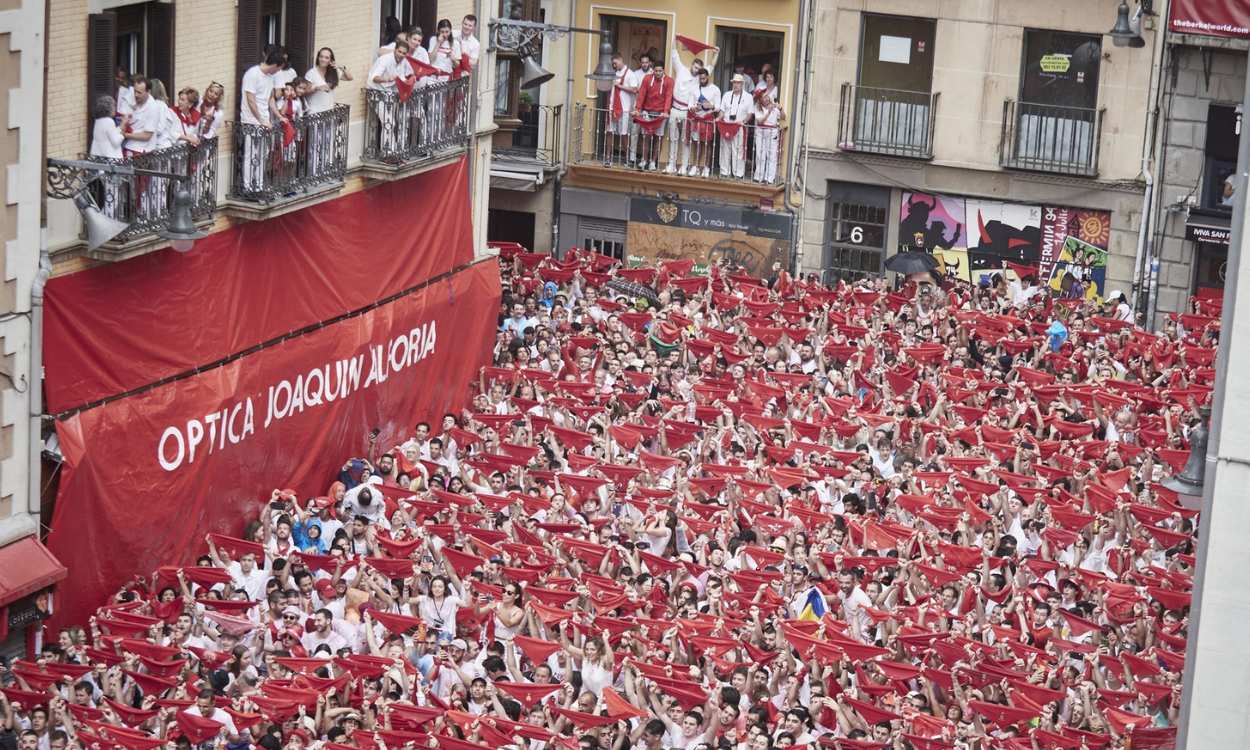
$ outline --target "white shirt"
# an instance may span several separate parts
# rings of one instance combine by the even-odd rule
[[[405,78],[413,74],[411,68],[406,58],[397,62],[393,53],[379,57],[374,63],[369,73],[367,87],[380,90],[393,90],[397,87],[394,79]],[[374,81],[376,77],[391,78],[392,80],[381,82]]]
[[[463,36],[458,30],[453,36],[458,43],[461,51],[463,55],[467,55],[470,61],[471,67],[476,68],[480,53],[480,42],[476,37],[470,36]]]
[[[211,116],[206,115],[201,108],[201,118],[199,124],[199,131],[201,138],[214,138],[223,120],[223,113],[219,105],[211,110]]]
[[[117,114],[127,114],[133,111],[135,103],[133,87],[119,87],[115,102]]]
[[[272,74],[275,88],[281,88],[293,81],[298,77],[296,71],[290,68],[286,68],[278,71]]]
[[[305,97],[309,113],[316,113],[332,109],[335,104],[333,92],[321,90],[319,87],[326,85],[326,81],[315,65],[306,72],[304,77],[314,90]]]
[[[705,86],[699,86],[696,82],[695,89],[694,101],[689,102],[691,109],[710,112],[718,109],[721,101],[721,93],[718,87],[712,83]],[[711,110],[706,110],[698,105],[701,98],[712,104]]]
[[[672,68],[674,72],[673,111],[685,111],[697,98],[698,83],[688,67],[682,61],[675,47],[671,52]]]
[[[752,112],[754,102],[746,90],[736,93],[731,90],[722,95],[719,108],[723,115],[724,120],[743,124]]]
[[[623,116],[631,114],[636,97],[636,90],[642,81],[642,70],[630,70],[627,66],[623,66],[616,74],[615,82],[618,87]],[[636,89],[632,92],[625,90],[625,87]],[[613,102],[609,102],[610,109],[614,106]],[[614,91],[613,96],[618,95]]]
[[[152,137],[146,141],[132,139],[128,138],[123,145],[125,149],[137,152],[146,152],[160,148],[159,144],[162,137],[162,128],[165,123],[164,119],[167,108],[162,102],[149,95],[147,101],[141,106],[137,106],[132,110],[129,128],[130,132],[144,132],[151,133]]]
[[[95,119],[90,152],[91,156],[119,159],[123,158],[122,146],[124,138],[120,129],[111,117],[102,117]]]
[[[244,96],[241,109],[240,121],[244,124],[261,125],[270,125],[269,101],[275,84],[274,76],[265,74],[259,65],[253,65],[245,74],[242,81]],[[255,101],[255,105],[259,118],[254,114],[246,99],[246,93],[251,93]]]
[[[766,110],[756,106],[753,111],[754,118],[757,125],[776,128],[780,123],[781,109],[775,104]],[[808,364],[804,363],[804,371],[808,372],[807,365]]]
[[[236,588],[240,588],[247,592],[249,599],[253,601],[264,601],[266,584],[271,575],[267,569],[258,566],[253,568],[251,573],[244,573],[239,561],[232,561],[226,569],[230,575]]]
[[[440,44],[437,35],[430,37],[427,46],[432,66],[445,73],[450,74],[461,58],[461,52],[459,42],[454,36]]]
[[[862,642],[866,640],[866,630],[869,619],[862,607],[872,607],[872,601],[858,585],[842,601],[843,619],[851,625],[852,633],[856,639]]]

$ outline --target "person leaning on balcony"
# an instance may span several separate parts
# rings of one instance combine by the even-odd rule
[[[446,19],[440,19],[437,24],[436,35],[429,40],[428,47],[430,64],[445,74],[442,80],[446,80],[459,63],[462,54],[459,43],[453,35],[451,23]]]
[[[690,167],[690,145],[688,137],[688,108],[697,99],[698,73],[704,66],[701,59],[695,58],[688,69],[682,62],[678,51],[675,46],[671,52],[674,87],[673,100],[667,125],[669,140],[669,152],[666,173],[688,174]],[[679,144],[682,155],[682,166],[680,170],[676,170],[676,161]]]
[[[762,92],[758,99],[753,112],[755,131],[753,181],[769,184],[775,183],[779,157],[780,125],[786,115],[778,103],[766,92]]]
[[[225,94],[223,85],[214,81],[209,84],[200,103],[200,113],[198,129],[198,133],[201,139],[214,138],[224,118],[222,107],[222,100]]]
[[[270,48],[262,62],[249,68],[242,78],[243,98],[240,115],[241,124],[268,130],[272,127],[271,114],[269,107],[274,83],[273,75],[282,66],[283,58],[279,50]],[[258,133],[244,133],[242,135],[244,147],[243,180],[245,189],[251,191],[264,190],[266,163],[274,142]]]
[[[397,88],[396,81],[411,76],[413,72],[407,58],[410,50],[409,43],[403,40],[397,40],[391,53],[379,57],[374,63],[368,76],[367,87],[371,89],[393,93]],[[404,145],[398,140],[407,132],[407,128],[398,128],[397,119],[399,108],[397,100],[390,97],[378,100],[376,112],[379,124],[381,150],[387,152],[400,148]]]
[[[124,155],[122,147],[124,136],[114,116],[116,111],[116,103],[113,97],[108,95],[102,95],[96,98],[93,114],[94,119],[90,155],[120,161]],[[103,199],[102,212],[111,218],[119,218],[120,206],[117,180],[105,179],[101,181],[103,188]]]
[[[625,64],[623,56],[618,53],[613,55],[611,62],[615,77],[610,98],[608,120],[606,131],[609,135],[624,137],[630,133],[630,120],[639,86],[644,75],[642,70],[632,70]],[[606,167],[611,164],[613,144],[608,146],[604,155]]]
[[[665,74],[665,68],[662,60],[653,60],[650,74],[644,77],[639,87],[636,103],[636,108],[644,119],[650,120],[666,116],[672,108],[674,80]],[[647,137],[641,160],[637,162],[639,167],[653,171],[657,169],[657,158],[659,154],[659,142],[663,132],[661,128],[654,136]],[[631,134],[631,155],[637,156],[637,136],[640,126],[635,122]]]
[[[705,68],[699,71],[697,78],[698,84],[693,105],[695,112],[689,116],[695,118],[690,127],[690,138],[693,144],[696,170],[700,167],[703,178],[709,176],[713,158],[712,147],[716,137],[715,122],[720,104],[721,93],[718,87],[710,81],[710,71]]]
[[[726,137],[722,134],[720,141],[720,173],[722,177],[732,176],[737,179],[742,179],[745,174],[746,134],[746,123],[753,113],[753,103],[750,95],[744,90],[745,78],[742,73],[735,73],[731,80],[731,89],[721,96],[719,119],[724,122],[733,133],[731,137]]]
[[[115,119],[116,105],[115,99],[108,95],[101,95],[96,98],[93,114],[94,119],[90,155],[96,157],[102,157],[119,160],[124,157],[122,146],[124,139],[122,132]]]
[[[173,109],[174,118],[170,123],[170,129],[169,137],[173,143],[186,142],[193,146],[199,144],[198,128],[201,115],[198,109],[199,101],[199,93],[194,87],[186,87],[178,93],[176,105]]]
[[[461,28],[454,38],[461,51],[462,67],[468,72],[476,69],[480,53],[480,41],[474,36],[477,25],[477,17],[471,13],[463,17]]]
[[[341,80],[353,80],[346,67],[337,64],[333,50],[328,47],[323,47],[318,50],[315,63],[306,73],[304,78],[309,84],[310,92],[306,99],[309,114],[331,110],[335,104],[333,92]]]
[[[131,112],[122,119],[122,129],[126,137],[123,148],[127,156],[140,153],[145,153],[157,147],[155,138],[163,123],[165,107],[162,102],[152,97],[148,80],[143,74],[137,74],[131,79],[135,103]]]

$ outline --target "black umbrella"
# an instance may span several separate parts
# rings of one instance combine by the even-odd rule
[[[613,278],[605,285],[609,288],[624,295],[636,298],[644,298],[653,306],[658,306],[660,301],[657,293],[654,289],[647,285],[619,278]]]
[[[938,261],[932,254],[921,251],[903,251],[887,258],[885,264],[885,269],[904,275],[909,275],[929,272],[938,269]]]

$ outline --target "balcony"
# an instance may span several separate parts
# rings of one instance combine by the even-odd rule
[[[917,159],[932,159],[936,108],[940,93],[922,92],[859,86],[848,82],[842,84],[838,130],[838,142],[840,150]]]
[[[785,167],[785,128],[756,126],[752,123],[741,124],[735,137],[739,154],[736,160],[731,158],[715,122],[696,125],[691,117],[674,144],[667,119],[630,121],[627,129],[606,109],[577,104],[574,108],[570,132],[571,139],[570,158],[584,176],[619,185],[620,174],[643,174],[647,183],[679,190],[713,185],[720,191],[755,197],[770,197],[781,190]]]
[[[419,87],[404,101],[394,90],[366,89],[365,139],[362,156],[362,170],[367,176],[377,179],[392,179],[410,174],[464,148],[469,140],[471,129],[469,104],[472,78],[467,76],[453,80]]]
[[[492,187],[531,192],[545,182],[548,173],[558,170],[562,162],[561,146],[564,142],[563,105],[530,105],[520,111],[518,120],[496,121],[500,126],[493,136],[491,178]]]
[[[342,188],[346,171],[350,107],[340,103],[331,109],[293,119],[289,128],[236,123],[234,130],[235,139],[229,211],[232,216],[253,220],[271,218],[308,205],[325,194],[336,192]]]
[[[1000,163],[1005,168],[1083,177],[1097,177],[1103,110],[1029,103],[1006,100],[1004,106],[1000,147]]]
[[[104,260],[120,260],[144,253],[166,244],[157,234],[167,226],[172,208],[172,197],[176,182],[170,179],[135,175],[105,174],[91,186],[92,195],[104,214],[127,224],[127,228],[112,240],[88,253],[89,257]],[[218,140],[213,138],[201,140],[196,146],[185,143],[136,155],[125,161],[134,168],[189,175],[188,186],[192,195],[192,215],[197,225],[211,224],[217,205],[217,170]],[[96,162],[119,163],[124,161],[92,156],[83,158]]]

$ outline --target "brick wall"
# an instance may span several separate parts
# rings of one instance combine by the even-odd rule
[[[88,4],[86,0],[59,0],[49,4],[48,32],[46,128],[46,144],[48,156],[73,157],[87,150],[86,71],[86,52]]]

